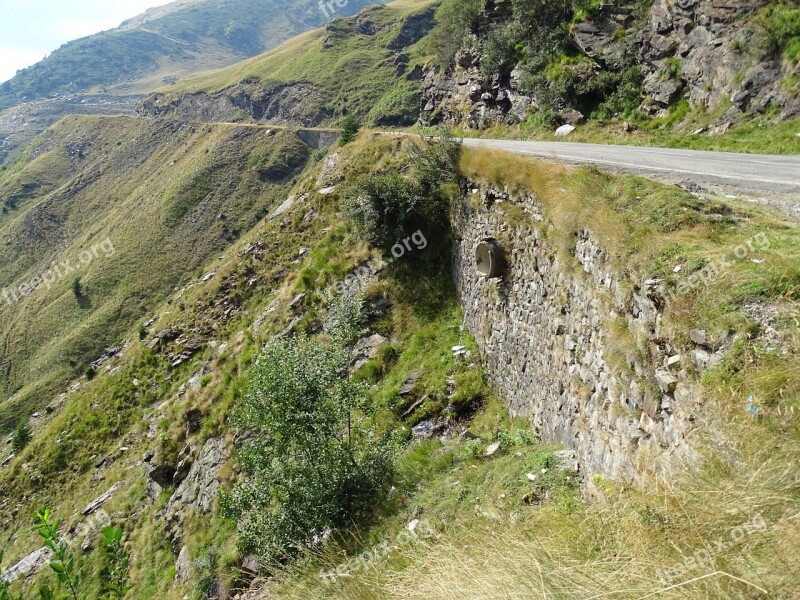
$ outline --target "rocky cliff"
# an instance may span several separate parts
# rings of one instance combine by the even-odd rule
[[[783,53],[769,16],[769,0],[746,0],[738,3],[722,0],[657,0],[644,9],[641,3],[624,0],[606,3],[585,18],[567,11],[548,26],[562,28],[563,37],[555,41],[555,53],[535,37],[530,42],[517,30],[524,18],[514,14],[510,1],[490,0],[476,19],[461,48],[447,67],[438,66],[426,71],[422,93],[422,119],[425,124],[444,123],[478,129],[497,124],[515,124],[538,112],[552,112],[555,122],[575,124],[594,114],[609,118],[637,105],[642,112],[660,117],[679,100],[686,99],[693,108],[707,110],[718,124],[734,123],[754,114],[770,114],[777,122],[800,114],[800,99],[791,83],[800,66],[791,54]],[[487,69],[487,61],[496,62],[497,44],[528,44],[521,56],[508,48],[504,66]]]

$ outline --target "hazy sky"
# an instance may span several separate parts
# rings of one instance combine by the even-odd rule
[[[34,64],[65,42],[118,26],[122,21],[144,12],[147,8],[167,4],[172,0],[0,0],[0,83],[13,77],[17,70]]]

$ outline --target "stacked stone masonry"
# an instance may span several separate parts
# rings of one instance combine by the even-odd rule
[[[571,248],[572,256],[563,256],[541,232],[549,227],[534,196],[511,196],[505,191],[472,184],[464,193],[456,226],[454,276],[467,327],[477,340],[492,386],[506,401],[513,415],[527,417],[544,441],[573,448],[585,475],[601,474],[617,479],[646,483],[655,475],[667,475],[678,465],[696,460],[692,445],[700,396],[697,373],[689,357],[680,356],[662,336],[663,300],[654,281],[628,281],[612,267],[606,252],[586,230],[580,232]],[[477,274],[475,248],[484,239],[496,239],[507,253],[508,269],[501,279],[487,279]],[[611,323],[627,323],[627,332],[645,352],[633,352],[622,366],[608,359]],[[529,218],[527,223],[505,217],[510,203],[524,210]]]

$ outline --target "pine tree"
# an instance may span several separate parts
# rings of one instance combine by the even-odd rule
[[[27,445],[31,438],[31,432],[28,420],[27,418],[19,421],[12,438],[12,449],[15,455],[19,454]]]

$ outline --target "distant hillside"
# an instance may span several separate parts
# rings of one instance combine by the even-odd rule
[[[193,73],[223,67],[271,49],[283,41],[309,29],[318,27],[332,17],[353,14],[371,2],[367,0],[351,0],[342,7],[334,6],[336,12],[327,14],[321,9],[317,0],[264,0],[257,2],[242,0],[179,0],[124,22],[120,27],[67,43],[36,65],[18,72],[14,78],[0,86],[0,111],[21,102],[56,96],[100,91],[127,95],[146,92],[166,83]]]
[[[142,103],[140,113],[150,116],[171,114],[184,119],[206,121],[239,121],[250,120],[280,124],[322,125],[332,123],[342,115],[355,114],[376,126],[404,126],[416,124],[419,115],[420,87],[424,67],[431,57],[426,38],[435,25],[435,3],[431,0],[400,0],[389,5],[370,7],[356,16],[331,22],[325,28],[306,33],[269,52],[219,71],[197,75],[161,89]]]
[[[352,112],[370,126],[446,126],[488,137],[551,139],[561,125],[571,140],[766,153],[796,153],[800,116],[800,7],[780,0],[757,0],[721,5],[710,0],[676,4],[668,0],[600,2],[585,0],[552,0],[545,11],[540,0],[443,0],[402,0],[329,23],[325,29],[306,33],[271,51],[221,70],[190,77],[158,90],[140,104],[139,113],[150,116],[167,115],[193,121],[245,121],[307,125],[329,124]]]
[[[178,284],[204,274],[203,266],[258,221],[274,203],[282,202],[295,174],[313,151],[292,133],[221,126],[192,127],[127,117],[67,117],[42,136],[19,161],[0,170],[0,238],[3,258],[0,270],[0,429],[8,429],[19,415],[44,408],[72,377],[84,373],[105,348],[115,345],[134,322],[147,320],[150,310]]]

